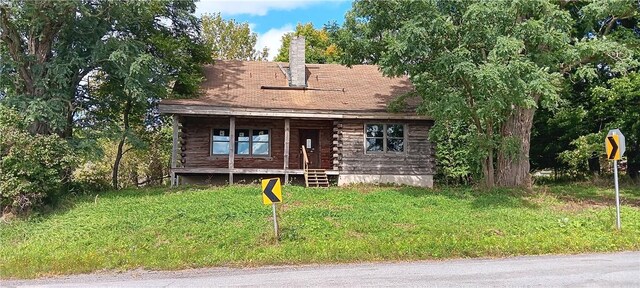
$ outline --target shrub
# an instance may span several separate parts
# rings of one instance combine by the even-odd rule
[[[74,162],[73,151],[67,141],[55,135],[32,135],[26,131],[26,121],[13,110],[0,106],[0,157],[0,206],[4,212],[10,210],[15,213],[25,212],[42,204],[42,200],[48,197],[54,197],[61,192],[65,183],[66,173],[71,169]]]
[[[107,190],[111,188],[110,178],[111,180],[111,168],[106,163],[87,161],[75,170],[73,174],[73,182],[74,192],[85,193],[93,193]]]

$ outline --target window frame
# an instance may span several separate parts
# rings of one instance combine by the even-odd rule
[[[404,123],[370,122],[365,122],[363,126],[363,132],[364,141],[363,146],[364,150],[364,154],[406,154],[408,147],[408,124]],[[380,137],[368,137],[367,132],[367,125],[383,125],[383,151],[367,151],[367,139],[380,139]],[[393,151],[388,151],[388,138],[395,139],[403,139],[403,151],[399,152]],[[390,125],[401,125],[403,128],[403,134],[402,138],[398,137],[388,137],[387,128]]]
[[[252,139],[251,137],[252,129],[240,128],[236,128],[235,131],[234,152],[236,157],[248,157],[252,156]],[[239,149],[239,144],[240,142],[244,143],[248,143],[248,154],[240,154],[238,153]],[[240,138],[238,131],[239,131],[242,130],[248,131],[246,136],[242,136],[248,138],[248,141],[241,141],[237,140]]]
[[[220,136],[215,134],[215,130],[227,130],[229,134],[230,134],[230,130],[229,128],[212,128],[210,132],[210,155],[213,156],[217,157],[222,156],[229,155],[229,151],[231,147],[230,148],[230,135],[225,136],[229,137],[229,141],[215,141],[214,138],[216,136]],[[214,144],[216,143],[228,143],[228,152],[226,153],[214,153]]]
[[[234,158],[270,158],[272,155],[272,128],[256,128],[236,127],[234,134]],[[268,142],[259,141],[255,143],[267,143],[269,153],[264,155],[258,154],[253,155],[253,130],[266,130],[269,136]],[[248,130],[249,144],[249,154],[238,154],[237,145],[239,141],[237,141],[238,135],[238,130]],[[210,129],[210,148],[209,152],[211,157],[228,157],[230,153],[222,154],[213,154],[213,148],[214,142],[219,142],[226,143],[226,141],[214,141],[213,138],[215,136],[214,131],[217,130],[231,130],[227,127],[223,128],[218,127],[214,127]],[[248,142],[246,141],[240,141],[243,142]],[[228,143],[230,144],[230,140]]]
[[[245,157],[260,158],[264,158],[271,157],[271,153],[272,151],[271,147],[272,139],[272,133],[271,129],[267,128],[259,128],[255,129],[251,128],[250,130],[249,128],[250,134],[250,139],[249,144],[250,154],[248,155],[240,155]],[[268,137],[268,141],[258,141],[254,143],[267,143],[268,149],[268,153],[266,154],[257,154],[257,155],[253,153],[253,146],[254,142],[253,137],[254,137],[253,133],[257,130],[266,130],[267,132]],[[238,156],[238,154],[235,155]]]

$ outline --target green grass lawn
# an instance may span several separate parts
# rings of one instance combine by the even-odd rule
[[[513,190],[476,191],[470,188],[457,188],[432,190],[403,187],[380,187],[358,186],[346,188],[310,189],[299,187],[283,187],[284,204],[279,207],[280,242],[274,240],[270,206],[262,205],[260,186],[238,186],[214,188],[149,189],[120,191],[66,200],[67,204],[51,213],[0,225],[0,278],[29,278],[48,275],[88,272],[106,269],[175,269],[211,266],[253,266],[270,264],[327,263],[343,262],[405,260],[463,257],[498,257],[527,254],[596,252],[640,249],[640,208],[625,199],[638,199],[640,189],[623,189],[622,232],[615,231],[615,206],[609,190],[584,186],[560,186],[538,187],[532,192]]]

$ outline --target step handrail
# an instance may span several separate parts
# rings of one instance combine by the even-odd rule
[[[302,145],[301,148],[303,155],[304,171],[307,172],[309,167],[309,161],[308,156],[307,154],[305,145]]]

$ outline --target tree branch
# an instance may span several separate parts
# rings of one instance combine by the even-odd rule
[[[0,8],[0,39],[6,43],[10,54],[16,64],[20,76],[24,82],[22,87],[15,87],[18,88],[24,88],[18,90],[27,90],[22,92],[26,92],[32,94],[34,90],[33,80],[29,72],[28,65],[23,56],[24,48],[25,43],[24,43],[15,26],[9,18],[9,13],[6,6],[2,5]]]
[[[130,147],[128,148],[124,151],[123,151],[121,155],[125,156],[124,155],[128,152],[129,152],[129,151],[134,149],[134,147]]]
[[[599,33],[601,36],[606,35],[609,33],[615,23],[618,19],[617,17],[613,16],[611,16],[611,18],[607,23],[607,24],[602,26]],[[603,30],[604,28],[604,32]]]
[[[466,79],[463,78],[465,77],[460,77],[461,81],[462,82],[465,89],[464,89],[468,97],[470,102],[469,104],[472,111],[473,111],[475,107],[475,103],[473,95],[471,91],[471,89],[470,85]],[[477,115],[473,112],[471,112],[471,115],[474,122],[478,130],[478,133],[481,133],[483,131],[480,120]]]

